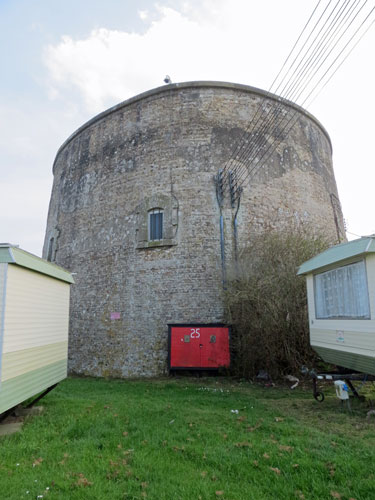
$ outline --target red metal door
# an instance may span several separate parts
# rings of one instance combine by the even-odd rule
[[[184,325],[170,325],[170,368],[211,368],[228,367],[230,364],[229,341],[229,328],[224,326]]]
[[[200,358],[201,354],[200,341],[200,333],[196,328],[183,326],[185,327],[172,327],[171,331],[170,358],[170,363],[171,367],[189,368],[200,367]]]
[[[230,363],[229,348],[229,334],[228,327],[209,327],[202,329],[201,368],[228,367]]]

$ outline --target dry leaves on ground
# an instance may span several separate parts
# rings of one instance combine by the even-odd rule
[[[64,465],[66,461],[66,460],[69,456],[69,454],[68,453],[64,453],[63,457],[65,457],[59,462],[57,462],[61,465]]]
[[[236,447],[241,448],[248,447],[252,447],[252,444],[250,442],[246,441],[242,442],[240,442],[235,444]]]
[[[326,462],[326,467],[329,471],[331,477],[334,477],[335,473],[336,466],[334,466],[336,465],[330,462],[328,462],[327,464]]]
[[[259,421],[253,426],[251,426],[247,427],[247,431],[252,432],[253,432],[260,427],[263,421],[261,420]]]
[[[341,494],[336,491],[332,491],[330,492],[332,497],[336,499],[340,500],[342,499]]]
[[[291,452],[293,449],[293,447],[285,445],[279,445],[279,449],[282,451],[284,451]]]
[[[281,473],[280,469],[279,469],[275,467],[270,467],[270,471],[271,470],[277,474],[278,475],[282,474]]]
[[[93,483],[88,480],[81,472],[79,475],[79,477],[75,484],[78,486],[82,486],[84,487],[91,486]]]

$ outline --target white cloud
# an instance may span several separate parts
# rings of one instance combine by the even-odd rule
[[[77,106],[81,114],[87,117],[136,94],[161,85],[166,74],[170,75],[173,82],[200,80],[220,80],[241,83],[267,89],[278,71],[315,5],[315,0],[300,2],[293,0],[268,0],[264,2],[250,2],[246,0],[202,0],[199,6],[192,0],[181,4],[180,10],[159,6],[157,17],[145,11],[139,13],[147,28],[143,33],[116,31],[104,28],[93,30],[87,38],[79,39],[65,35],[58,44],[46,46],[44,57],[49,73],[48,86],[50,97]],[[371,145],[374,75],[370,62],[375,39],[374,30],[369,32],[311,108],[311,110],[326,127],[332,138],[336,176],[345,213],[351,231],[364,233],[371,231],[373,227],[371,187],[374,181]]]
[[[64,36],[59,44],[46,48],[45,59],[51,78],[49,87],[56,90],[77,88],[81,93],[90,112],[100,111],[110,103],[122,100],[141,91],[162,83],[162,78],[172,68],[176,76],[184,66],[181,60],[186,60],[186,47],[192,31],[196,40],[202,38],[198,25],[171,9],[162,9],[159,21],[152,22],[147,32],[143,35],[109,30],[105,28],[93,30],[88,38],[81,40],[75,40],[68,36]]]
[[[167,7],[159,7],[159,18],[150,23],[148,30],[143,34],[115,31],[104,28],[93,30],[88,38],[77,40],[65,35],[57,45],[47,46],[45,53],[45,62],[49,70],[51,91],[63,93],[77,88],[84,98],[87,109],[92,113],[100,111],[106,107],[140,92],[162,84],[165,74],[169,74],[173,82],[196,80],[222,80],[267,87],[277,68],[268,62],[272,59],[278,60],[277,54],[284,54],[289,43],[288,36],[283,43],[274,45],[269,43],[269,34],[274,32],[275,26],[268,21],[269,33],[260,28],[253,3],[241,0],[231,2],[206,0],[199,12],[187,2],[181,12]],[[277,17],[273,16],[273,23],[277,23]],[[147,17],[144,11],[140,17]]]

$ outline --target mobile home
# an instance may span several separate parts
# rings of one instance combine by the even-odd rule
[[[310,338],[311,345],[324,361],[359,372],[375,375],[375,236],[365,237],[335,246],[307,261],[301,265],[298,274],[306,276],[307,286]]]
[[[0,415],[27,399],[47,389],[65,378],[67,374],[67,358],[70,284],[73,283],[72,274],[53,264],[10,244],[0,244]]]

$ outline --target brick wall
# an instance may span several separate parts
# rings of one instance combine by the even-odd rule
[[[75,273],[76,284],[72,287],[69,356],[70,372],[90,375],[124,377],[157,375],[165,372],[167,367],[167,324],[182,322],[216,322],[222,320],[222,267],[220,251],[220,212],[216,195],[214,176],[230,157],[234,147],[261,102],[274,103],[271,96],[257,89],[239,85],[206,82],[170,85],[150,91],[122,103],[94,118],[70,137],[58,152],[54,166],[54,178],[43,255],[47,257],[49,242],[53,236],[55,261]],[[332,166],[330,141],[325,131],[313,117],[299,109],[297,123],[289,137],[279,145],[265,168],[255,174],[244,187],[238,217],[238,245],[246,244],[252,233],[268,225],[279,226],[289,219],[307,220],[318,229],[323,228],[334,241],[338,232],[344,233],[342,215],[338,208],[335,221],[331,197],[338,197]],[[147,226],[147,211],[154,204],[164,209],[167,236],[163,242],[149,245],[145,241],[145,220]],[[233,256],[232,208],[226,201],[222,211],[225,223],[225,247],[227,264]]]

